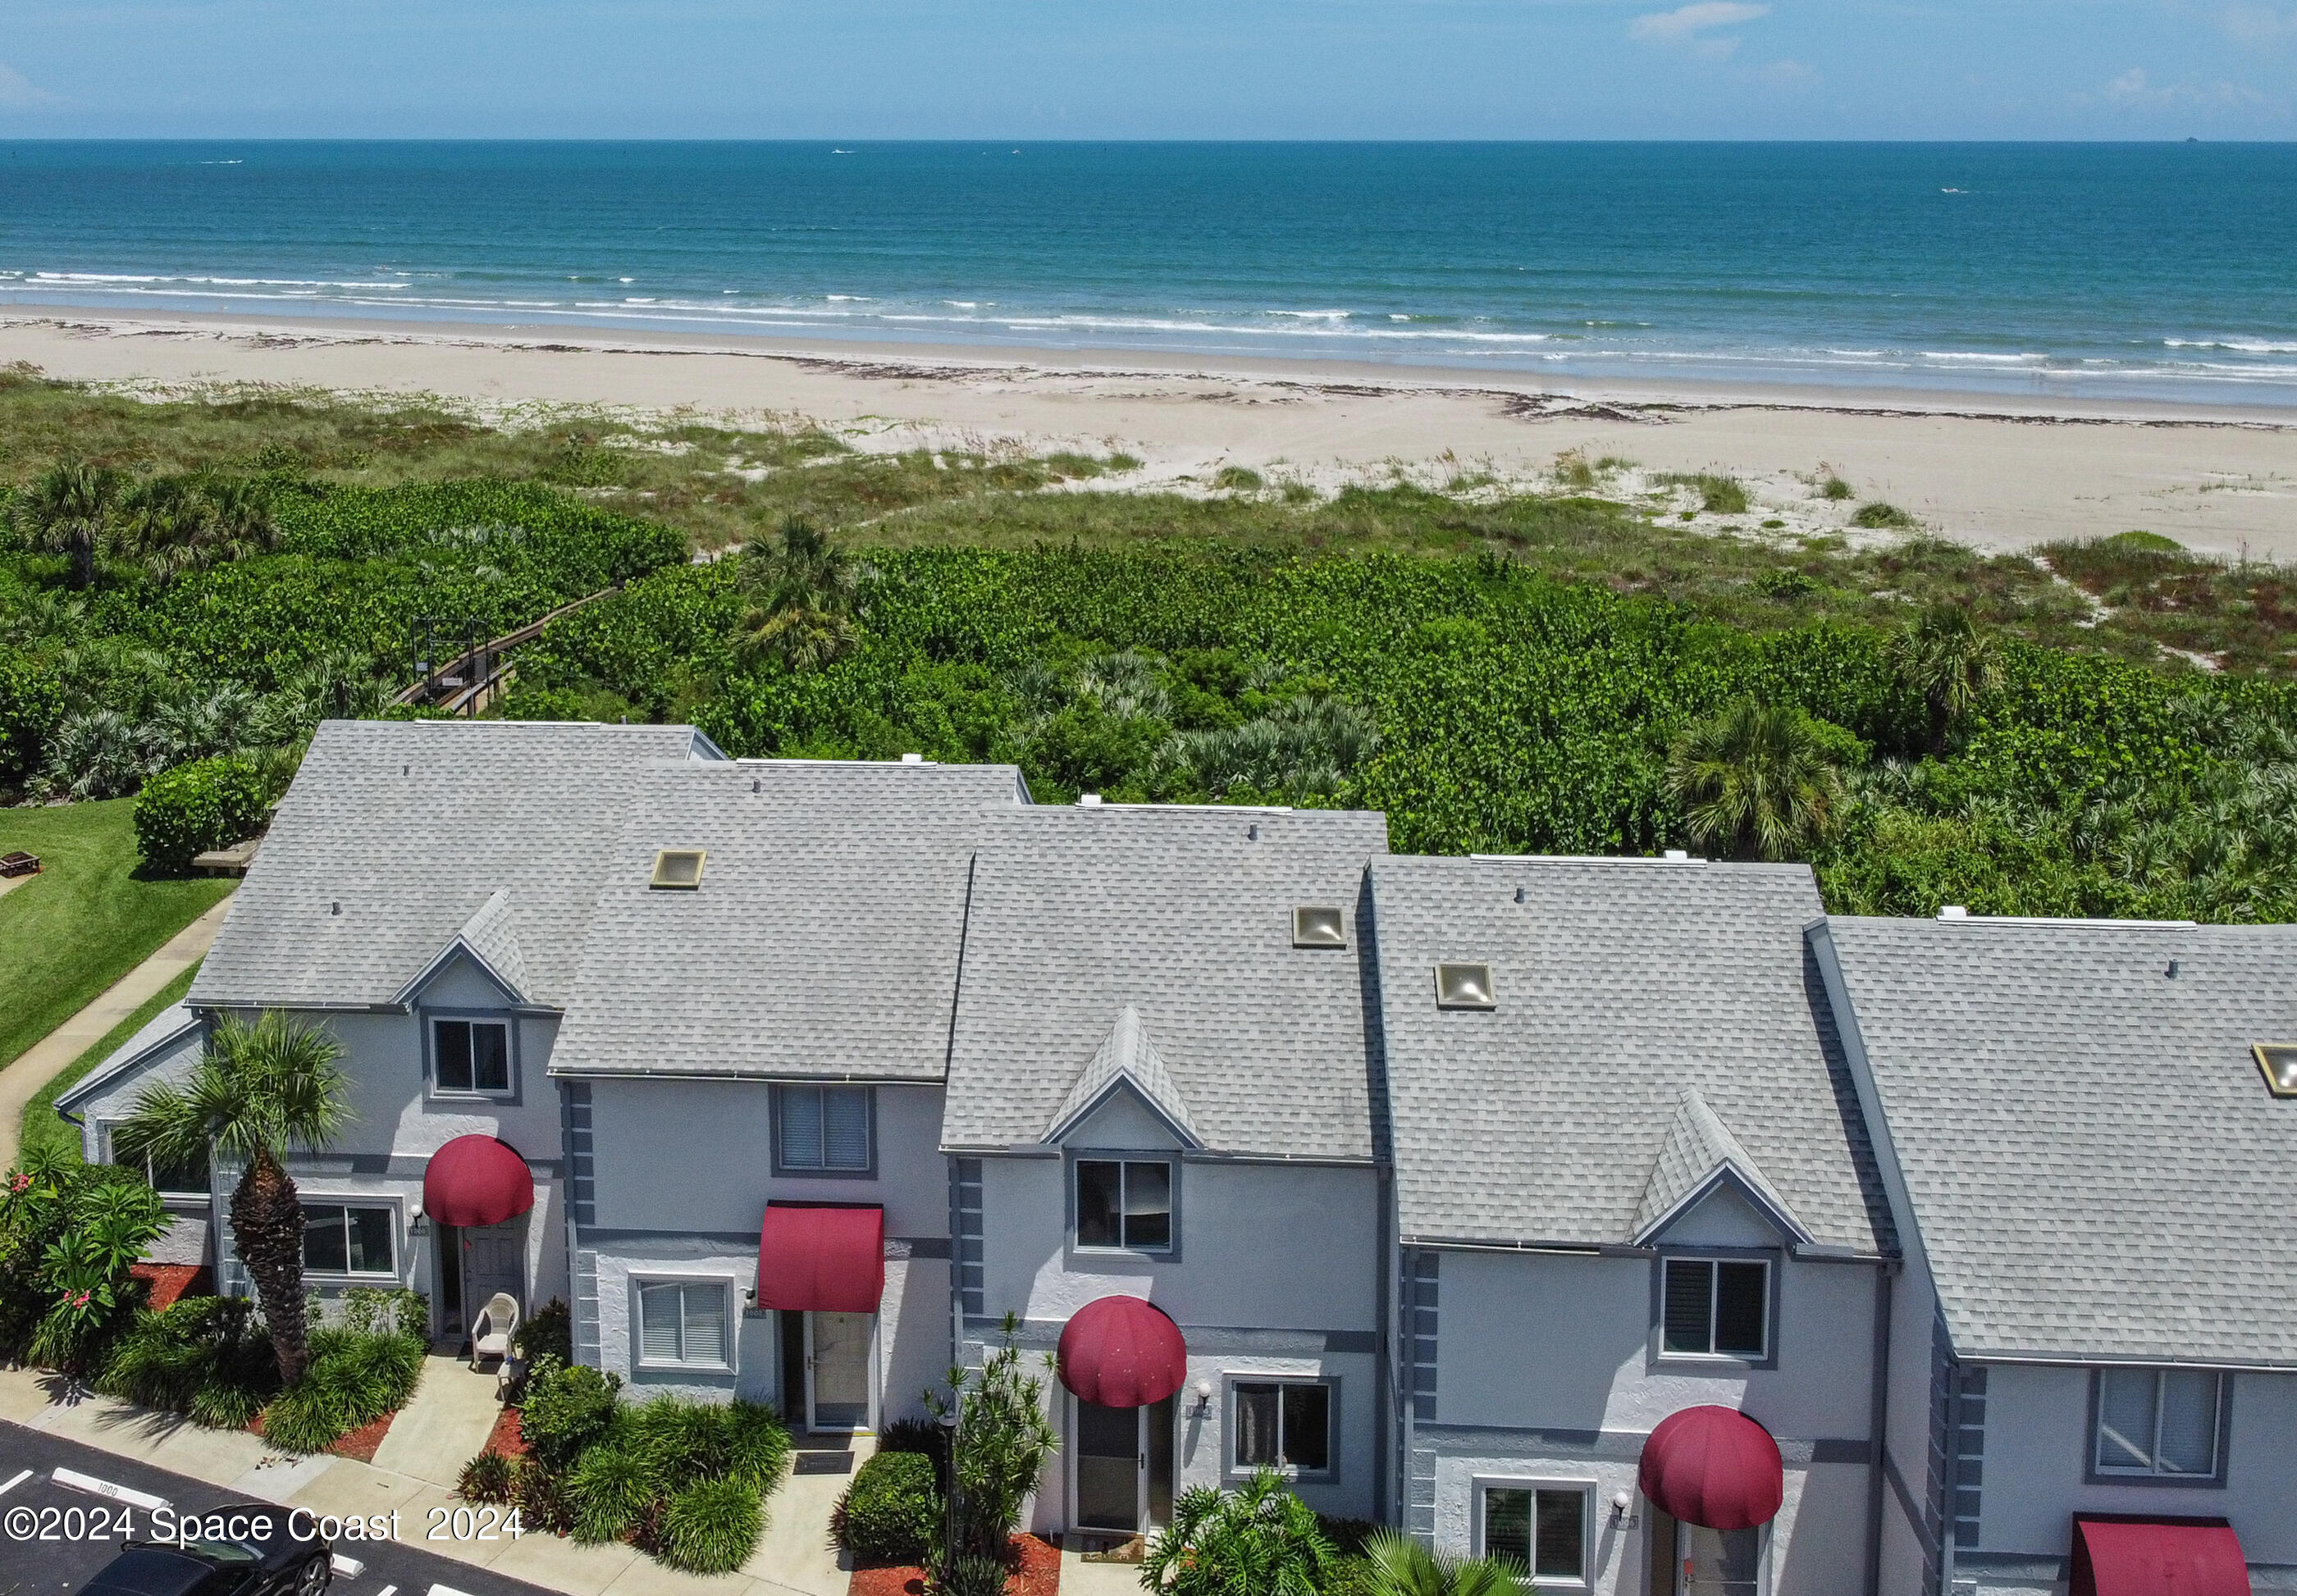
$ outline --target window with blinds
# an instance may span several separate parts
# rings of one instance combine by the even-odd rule
[[[2207,1479],[2219,1474],[2222,1459],[2219,1433],[2224,1377],[2217,1371],[2172,1369],[2117,1368],[2098,1370],[2094,1402],[2093,1470],[2100,1477]]]
[[[668,1282],[640,1285],[639,1293],[639,1359],[641,1365],[723,1369],[730,1367],[727,1286],[722,1282]]]
[[[782,1085],[774,1088],[775,1163],[777,1172],[869,1176],[874,1171],[872,1093],[869,1087]]]
[[[1727,1357],[1759,1361],[1767,1356],[1770,1266],[1764,1261],[1667,1258],[1662,1265],[1660,1347],[1666,1355]]]

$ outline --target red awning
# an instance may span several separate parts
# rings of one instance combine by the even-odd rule
[[[500,1223],[532,1208],[535,1198],[533,1180],[523,1156],[502,1140],[482,1133],[455,1138],[432,1155],[426,1164],[424,1181],[423,1212],[437,1222],[461,1227],[483,1227]]]
[[[882,1207],[770,1204],[764,1212],[761,1235],[756,1304],[761,1309],[872,1313],[877,1311],[884,1288],[884,1218]]]
[[[1703,1405],[1679,1411],[1655,1427],[1642,1450],[1638,1483],[1644,1497],[1677,1519],[1720,1531],[1741,1531],[1768,1522],[1781,1509],[1783,1492],[1782,1460],[1775,1441],[1763,1426],[1739,1411],[1717,1405]]]
[[[1186,1381],[1187,1349],[1179,1326],[1161,1309],[1140,1297],[1119,1295],[1097,1299],[1076,1312],[1065,1325],[1058,1346],[1058,1368],[1064,1385],[1079,1398],[1099,1406],[1125,1409],[1147,1406],[1173,1395]]]
[[[2252,1596],[2243,1548],[2224,1518],[2152,1518],[2079,1514],[2074,1517],[2070,1596]]]

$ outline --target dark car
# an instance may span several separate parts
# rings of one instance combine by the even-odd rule
[[[185,1518],[182,1535],[166,1542],[131,1543],[83,1588],[83,1596],[324,1596],[332,1580],[331,1547],[313,1535],[309,1515],[300,1516],[301,1538],[290,1532],[290,1510],[268,1503],[243,1503]]]

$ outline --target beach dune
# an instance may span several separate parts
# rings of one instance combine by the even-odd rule
[[[1889,500],[1943,537],[1993,550],[2145,529],[2225,558],[2297,560],[2297,411],[1952,394],[1577,381],[1555,387],[1503,374],[1097,351],[1005,351],[881,343],[808,343],[736,337],[655,340],[638,333],[185,315],[130,318],[95,311],[0,315],[0,364],[26,361],[55,377],[121,383],[152,393],[243,382],[350,391],[425,392],[496,412],[537,404],[819,421],[864,448],[996,445],[1127,451],[1145,463],[1124,484],[1193,490],[1231,464],[1328,488],[1404,473],[1435,481],[1462,470],[1531,481],[1567,451],[1632,459],[1648,471],[1723,471],[1746,481],[1759,514],[1808,505],[1822,465],[1851,482],[1858,498]]]

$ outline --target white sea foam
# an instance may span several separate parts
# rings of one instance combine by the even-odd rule
[[[2276,341],[2266,340],[2230,338],[2222,340],[2194,340],[2163,339],[2163,347],[2177,349],[2223,350],[2238,352],[2268,354],[2297,353],[2297,342]]]

